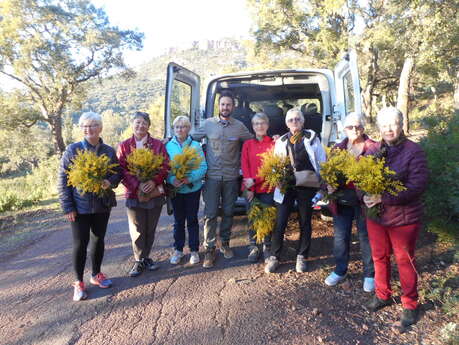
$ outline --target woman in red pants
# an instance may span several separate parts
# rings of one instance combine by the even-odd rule
[[[394,254],[398,268],[402,291],[402,298],[403,312],[401,318],[401,326],[406,327],[416,322],[418,309],[417,276],[414,257],[416,242],[420,228],[423,209],[421,197],[426,188],[428,180],[428,171],[426,157],[420,146],[406,138],[403,132],[403,117],[401,112],[392,106],[381,110],[377,116],[377,123],[382,139],[380,143],[366,153],[385,158],[387,167],[396,172],[395,178],[402,182],[406,189],[395,196],[386,193],[379,195],[364,196],[363,200],[368,208],[381,203],[381,213],[378,220],[367,219],[367,226],[375,270],[375,290],[376,294],[367,306],[370,311],[376,311],[392,303],[392,293],[390,285],[391,269],[390,256]]]

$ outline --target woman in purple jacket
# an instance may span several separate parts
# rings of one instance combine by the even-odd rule
[[[406,327],[416,322],[418,306],[417,275],[414,258],[416,242],[421,225],[423,207],[421,196],[426,188],[428,180],[428,170],[425,154],[419,145],[407,139],[403,132],[403,117],[401,112],[392,106],[381,110],[377,116],[377,124],[383,141],[366,153],[385,158],[387,167],[396,172],[395,178],[402,182],[406,189],[394,196],[388,194],[364,196],[363,201],[369,207],[381,204],[381,214],[378,220],[367,219],[367,227],[375,269],[375,295],[368,305],[369,311],[376,311],[392,303],[390,282],[391,272],[390,256],[393,252],[398,268],[402,291],[402,298],[403,312],[401,318],[401,326]]]

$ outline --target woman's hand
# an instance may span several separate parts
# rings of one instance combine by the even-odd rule
[[[254,180],[251,178],[244,178],[243,181],[244,184],[247,189],[252,187],[254,184]]]
[[[363,200],[365,204],[368,208],[370,208],[380,203],[381,203],[381,195],[364,195]]]
[[[140,184],[140,187],[143,192],[147,194],[151,192],[156,186],[156,184],[152,181],[151,180]]]
[[[182,184],[187,185],[191,183],[188,178],[189,177],[185,177],[182,181]]]
[[[102,189],[107,190],[109,187],[110,189],[111,184],[110,181],[109,181],[106,179],[105,178],[102,182],[102,186],[101,184]]]
[[[336,188],[333,187],[327,184],[327,191],[329,195],[332,194],[336,191]]]
[[[253,200],[254,196],[254,192],[250,191],[247,191],[246,194],[247,201],[250,202]]]
[[[76,211],[71,211],[73,212],[70,212],[66,214],[65,215],[66,219],[70,222],[75,222],[77,213]]]
[[[184,184],[184,182],[179,180],[175,178],[173,181],[173,183],[174,187],[178,188]]]

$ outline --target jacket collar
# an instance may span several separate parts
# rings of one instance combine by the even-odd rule
[[[188,136],[182,144],[179,142],[175,134],[171,140],[171,141],[180,146],[189,146],[191,144],[192,140],[191,136],[189,134]]]

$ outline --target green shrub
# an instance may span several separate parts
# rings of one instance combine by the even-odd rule
[[[56,188],[59,159],[56,155],[41,162],[37,168],[32,169],[31,173],[25,176],[2,179],[0,185],[0,212],[14,211],[37,204],[42,200],[50,197],[56,194],[57,190]]]
[[[426,111],[426,115],[422,120],[424,125],[428,130],[428,135],[422,139],[420,143],[425,151],[427,156],[430,173],[430,178],[425,198],[427,219],[429,230],[438,234],[442,240],[458,243],[459,203],[459,113],[455,113],[450,105],[443,105],[438,103],[429,107]]]

